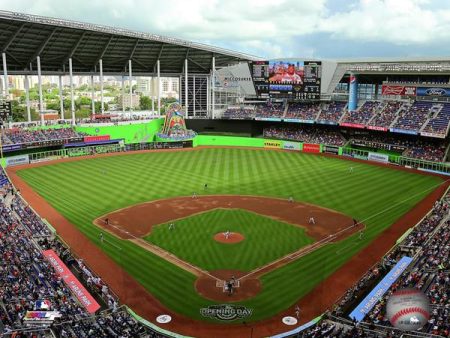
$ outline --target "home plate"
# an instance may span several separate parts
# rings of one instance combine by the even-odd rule
[[[156,319],[157,322],[162,324],[169,323],[172,319],[173,318],[169,315],[165,315],[166,314],[162,315],[159,315]]]
[[[282,318],[282,322],[286,325],[292,326],[297,324],[298,322],[299,321],[295,318],[291,316],[287,316]]]

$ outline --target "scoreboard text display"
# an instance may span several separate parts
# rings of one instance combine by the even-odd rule
[[[316,100],[320,99],[321,67],[321,62],[315,61],[309,61],[291,60],[287,61],[281,60],[276,61],[257,61],[250,64],[253,81],[257,95],[262,98],[274,98],[272,99],[282,98],[304,100]]]
[[[11,102],[9,101],[5,102],[5,101],[1,102],[0,103],[0,120],[5,121],[9,120],[9,119],[11,116]]]

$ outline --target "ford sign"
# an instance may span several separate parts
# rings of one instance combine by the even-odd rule
[[[447,92],[446,89],[440,88],[428,88],[426,91],[426,95],[431,96],[446,96]]]

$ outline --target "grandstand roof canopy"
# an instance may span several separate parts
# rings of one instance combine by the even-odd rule
[[[36,56],[41,57],[41,68],[43,73],[52,74],[68,73],[68,58],[72,57],[73,73],[84,73],[99,72],[98,60],[103,59],[103,72],[111,74],[120,74],[127,70],[128,60],[132,59],[132,68],[133,74],[151,74],[156,72],[156,63],[159,58],[161,73],[166,75],[182,73],[184,60],[188,58],[188,72],[195,74],[208,74],[211,69],[213,55],[217,67],[227,66],[240,61],[257,60],[257,57],[199,43],[168,37],[105,26],[45,17],[5,11],[0,11],[0,45],[2,52],[6,53],[8,73],[26,73],[30,71],[36,72],[37,66]]]

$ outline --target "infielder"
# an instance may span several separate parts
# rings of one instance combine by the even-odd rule
[[[174,230],[175,228],[175,224],[174,223],[170,223],[169,226],[169,230]]]
[[[315,221],[314,217],[311,216],[309,219],[308,223],[311,224],[315,225],[316,224]]]

